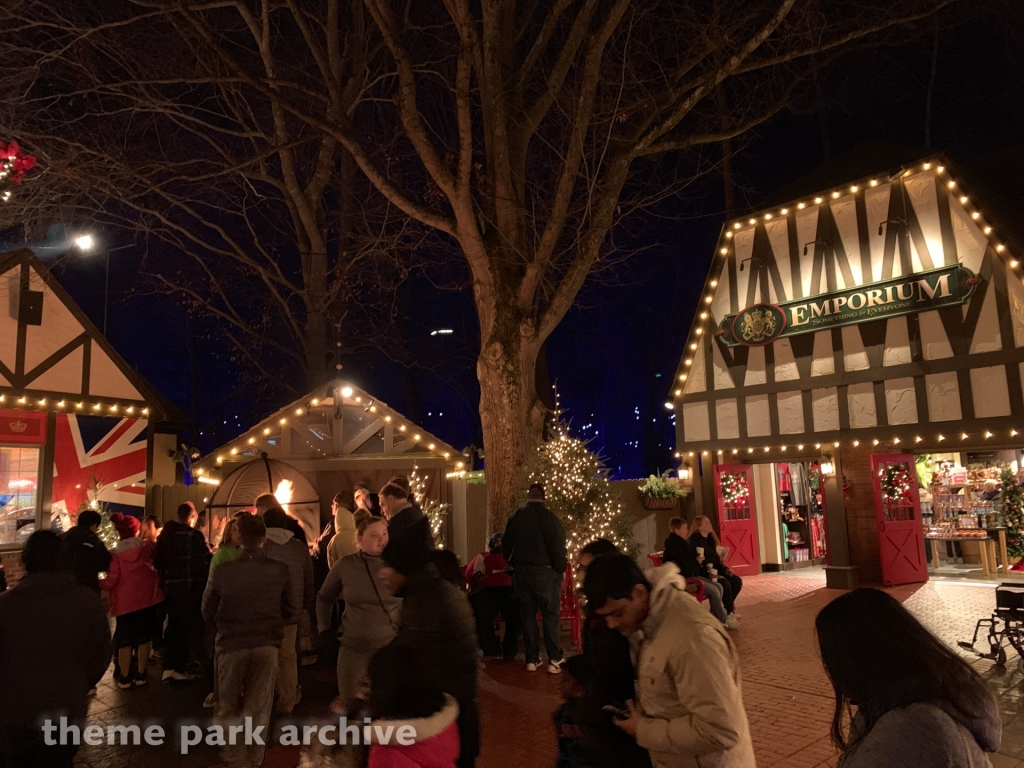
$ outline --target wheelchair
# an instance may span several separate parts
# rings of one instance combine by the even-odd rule
[[[1007,658],[1006,647],[1008,643],[1017,653],[1024,667],[1024,584],[1002,583],[995,589],[996,609],[990,617],[981,619],[977,622],[971,642],[958,641],[958,646],[974,653],[979,657],[993,661],[999,666],[1005,665]],[[975,647],[981,633],[984,633],[983,641],[988,643],[988,652],[980,651]]]

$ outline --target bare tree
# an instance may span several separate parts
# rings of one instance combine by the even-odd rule
[[[298,391],[327,379],[332,340],[340,318],[345,317],[346,340],[366,336],[370,325],[388,321],[365,311],[393,292],[405,269],[397,255],[421,242],[424,230],[376,192],[335,138],[285,109],[273,88],[253,88],[226,68],[182,15],[129,3],[90,10],[85,3],[23,3],[0,13],[6,30],[0,37],[6,95],[0,103],[0,135],[17,136],[41,153],[41,172],[1,214],[45,226],[56,219],[99,222],[135,231],[145,252],[140,287],[181,297],[188,310],[212,319],[231,352],[262,378]],[[226,34],[256,35],[246,52],[246,62],[265,78],[300,83],[315,64],[310,48],[283,44],[291,35],[300,36],[308,17],[296,15],[291,26],[277,24],[271,3],[253,9],[231,3],[210,5],[210,22]],[[368,44],[361,6],[354,5],[345,19],[325,19],[335,25],[332,79],[346,78],[331,104],[318,98],[324,87],[291,91],[289,107],[330,122],[350,114],[362,96]]]
[[[707,166],[699,157],[706,146],[712,152],[779,113],[810,69],[869,40],[895,41],[912,34],[955,0],[758,0],[719,4],[693,0],[502,0],[422,2],[368,0],[124,0],[136,18],[172,26],[188,56],[217,59],[195,82],[167,73],[159,87],[186,89],[193,99],[187,109],[171,98],[168,113],[199,136],[224,134],[219,122],[201,119],[204,88],[258,95],[272,118],[253,139],[250,114],[233,115],[229,142],[254,142],[253,167],[262,168],[269,152],[280,159],[279,183],[306,253],[319,254],[326,244],[313,236],[309,199],[322,191],[310,159],[306,187],[297,187],[287,169],[293,147],[343,148],[374,189],[409,218],[458,246],[470,273],[481,342],[476,363],[493,527],[500,528],[519,496],[529,455],[541,432],[544,413],[534,383],[539,350],[570,308],[584,281],[613,253],[609,236],[620,219],[667,193],[659,171],[662,155],[696,158],[674,181],[684,185]],[[263,288],[273,297],[287,279],[273,274]],[[311,290],[308,313],[323,301],[322,288]],[[359,62],[345,56],[353,35],[358,39]],[[104,69],[92,91],[106,98]],[[77,45],[88,45],[92,32],[81,31]],[[53,45],[47,55],[62,58],[65,50]],[[129,85],[119,75],[117,96]]]

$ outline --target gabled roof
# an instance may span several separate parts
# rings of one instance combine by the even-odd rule
[[[701,426],[693,432],[716,437],[690,437],[692,443],[718,442],[752,450],[754,441],[767,452],[785,434],[825,436],[836,429],[809,426],[807,409],[792,423],[739,429],[740,435],[725,437],[704,403],[723,401],[721,415],[733,428],[745,406],[782,421],[784,415],[767,395],[855,382],[860,387],[897,375],[909,377],[912,366],[906,332],[895,319],[863,329],[871,338],[852,338],[837,347],[814,324],[790,334],[792,345],[778,333],[765,335],[772,348],[771,362],[757,344],[736,348],[725,326],[749,308],[792,304],[911,274],[955,268],[972,272],[971,284],[979,284],[979,299],[964,316],[956,341],[965,345],[962,357],[946,351],[924,359],[935,369],[975,365],[964,361],[976,354],[1005,355],[1004,339],[1024,338],[1024,323],[1015,312],[997,316],[995,292],[986,286],[1000,279],[1014,307],[1024,301],[1022,247],[1012,235],[1015,221],[999,218],[1005,202],[996,203],[985,196],[990,188],[938,151],[873,173],[844,176],[831,172],[813,177],[834,179],[830,186],[791,185],[796,194],[724,223],[674,383],[674,406],[680,406],[681,423]],[[873,413],[889,406],[885,396],[857,391],[854,396],[865,398]],[[933,329],[928,316],[924,336],[936,336],[936,351],[950,334],[942,324]],[[882,356],[888,348],[903,350],[891,360]],[[764,376],[770,363],[775,382],[766,384]],[[980,377],[974,394],[986,401]],[[917,416],[887,425],[918,423]],[[802,401],[792,397],[792,408],[802,407]],[[822,398],[821,409],[832,407]],[[869,363],[870,353],[880,357]]]
[[[363,458],[389,456],[429,456],[439,458],[461,469],[464,457],[460,451],[410,421],[402,414],[364,390],[342,379],[335,379],[274,412],[231,441],[194,463],[197,469],[208,471],[224,464],[251,460],[266,452],[269,457],[285,460],[292,458]]]
[[[164,409],[154,392],[114,349],[32,251],[20,249],[0,256],[0,395],[12,405],[50,410],[62,410],[93,415],[153,414],[157,419],[164,416]]]

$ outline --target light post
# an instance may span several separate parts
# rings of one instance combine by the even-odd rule
[[[106,338],[108,327],[109,283],[110,253],[127,248],[132,247],[132,243],[113,249],[104,250],[105,268],[104,295],[102,333]],[[86,253],[92,250],[95,246],[94,238],[89,234],[78,235],[74,240],[74,244],[81,252]]]

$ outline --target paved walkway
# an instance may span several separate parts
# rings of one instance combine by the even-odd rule
[[[765,574],[747,579],[738,606],[743,619],[735,637],[743,663],[744,696],[760,768],[815,768],[835,765],[835,753],[827,738],[833,704],[831,689],[820,665],[813,630],[814,616],[837,592],[825,589],[822,571],[812,569],[794,574]],[[522,662],[509,663],[489,661],[480,678],[483,742],[480,768],[544,768],[554,765],[555,747],[550,715],[560,702],[560,678],[542,672],[527,674]],[[892,590],[929,628],[951,645],[970,636],[977,618],[990,614],[994,604],[992,585],[977,586],[935,581]],[[177,718],[201,718],[210,712],[199,707],[206,690],[200,680],[181,687],[161,684],[154,679],[147,688],[119,691],[107,676],[90,710],[90,719],[98,725],[130,718],[139,721],[157,717],[166,724]],[[992,761],[995,768],[1024,768],[1024,719],[1021,715],[1024,678],[1015,658],[1003,669],[978,659],[976,666],[998,694],[1004,722],[1003,747]],[[169,749],[105,747],[84,747],[75,765],[81,768],[206,768],[219,764],[214,748],[197,748],[185,757]],[[321,718],[332,693],[332,669],[325,665],[302,669],[304,699],[295,712],[299,718]],[[264,765],[268,768],[312,768],[318,764],[296,747],[274,746]]]

